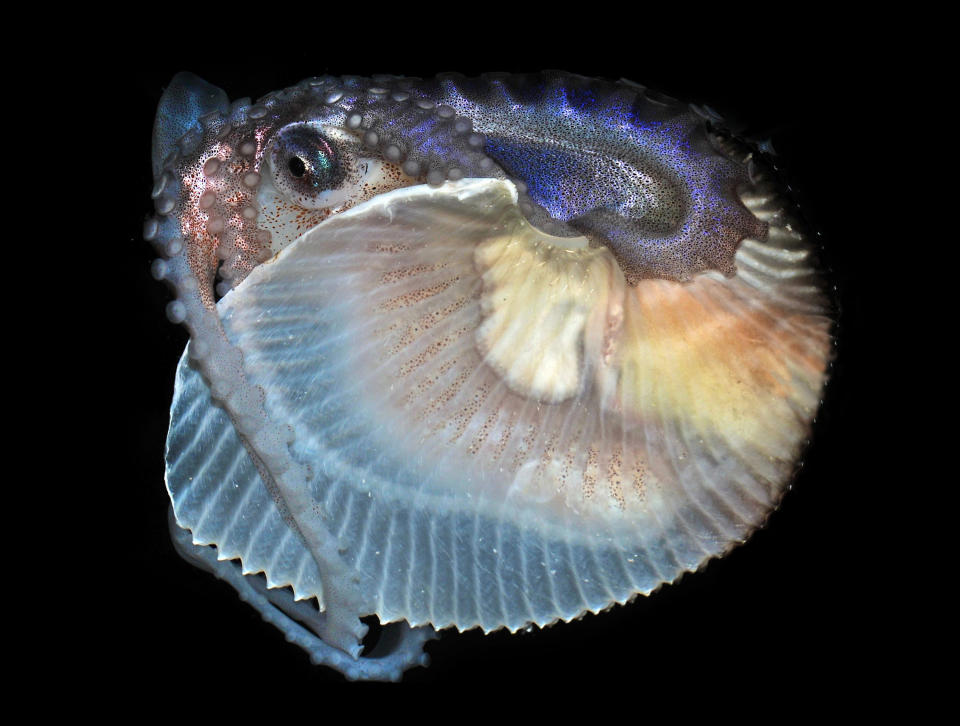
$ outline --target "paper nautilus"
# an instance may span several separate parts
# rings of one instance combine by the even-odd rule
[[[789,484],[818,407],[832,350],[832,317],[810,241],[797,228],[759,150],[730,134],[715,114],[638,87],[550,71],[533,75],[313,78],[259,99],[230,102],[224,92],[189,74],[176,75],[160,101],[153,138],[155,216],[146,221],[145,236],[162,253],[152,271],[175,292],[167,314],[191,336],[177,373],[165,465],[173,536],[181,554],[221,576],[315,661],[359,679],[393,679],[426,660],[421,647],[439,628],[509,630],[564,621],[649,593],[740,544],[767,519]],[[394,629],[371,654],[360,656],[368,615]]]

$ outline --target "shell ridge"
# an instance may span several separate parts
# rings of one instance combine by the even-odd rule
[[[288,532],[275,505],[260,482],[257,473],[224,412],[210,404],[209,396],[199,374],[188,367],[186,352],[178,369],[178,392],[171,410],[171,427],[168,442],[168,460],[173,462],[168,470],[167,479],[178,523],[188,529],[204,544],[216,542],[235,533],[236,527],[209,529],[219,522],[218,517],[234,513],[234,504],[217,515],[212,514],[211,497],[222,497],[225,490],[220,488],[219,470],[211,462],[224,458],[230,461],[230,470],[238,472],[233,479],[243,496],[245,518],[257,511],[259,524],[256,528],[247,528],[244,539],[233,542],[244,567],[252,571],[271,571],[272,576],[277,577],[263,550],[273,551],[275,544],[265,548],[261,542],[274,539],[273,531]],[[202,451],[211,464],[192,467],[190,458],[176,453],[185,449],[181,437],[207,433],[219,427],[215,448],[190,446],[189,451]],[[323,596],[314,569],[288,578],[293,589],[315,596],[322,602]],[[203,422],[197,423],[193,420],[203,404]],[[189,418],[180,412],[186,399]]]

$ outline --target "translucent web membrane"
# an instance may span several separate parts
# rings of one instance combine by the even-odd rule
[[[764,521],[786,488],[819,401],[830,351],[830,326],[805,239],[778,220],[779,203],[761,179],[742,200],[770,229],[766,243],[744,240],[736,256],[737,273],[730,279],[710,272],[685,283],[649,279],[629,287],[611,254],[580,239],[548,237],[523,220],[511,182],[470,179],[437,187],[419,186],[392,191],[319,224],[254,272],[217,305],[227,337],[242,353],[246,377],[265,392],[265,409],[273,422],[292,427],[291,456],[307,470],[311,512],[298,523],[334,535],[343,562],[355,571],[363,597],[382,620],[489,630],[566,620],[648,592],[741,542]],[[325,599],[321,572],[299,537],[288,529],[227,416],[216,406],[185,354],[179,368],[169,436],[167,481],[178,522],[201,544],[216,543],[220,559],[240,558],[245,572],[264,572],[271,587],[290,585],[297,597]]]

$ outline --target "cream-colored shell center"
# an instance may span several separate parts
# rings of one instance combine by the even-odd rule
[[[476,333],[476,342],[485,363],[495,370],[514,392],[547,403],[558,403],[580,394],[586,384],[586,373],[603,353],[605,335],[618,326],[621,319],[624,279],[612,255],[604,248],[586,248],[586,239],[579,248],[574,248],[568,240],[557,238],[557,244],[522,220],[510,233],[489,239],[478,245],[475,252],[475,263],[483,281],[481,308],[484,318]]]

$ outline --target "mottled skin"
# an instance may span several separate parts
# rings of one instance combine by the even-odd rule
[[[269,231],[255,224],[253,199],[267,148],[278,130],[301,118],[352,132],[337,142],[340,161],[366,157],[397,165],[408,178],[433,183],[466,177],[508,177],[521,182],[521,207],[533,222],[553,234],[581,234],[612,249],[630,282],[651,277],[685,281],[708,269],[733,274],[733,254],[743,237],[763,239],[766,227],[742,207],[735,190],[747,180],[745,170],[715,150],[707,121],[680,103],[650,97],[633,84],[611,84],[568,74],[552,73],[532,76],[493,76],[475,80],[447,75],[427,82],[411,79],[318,79],[267,96],[251,107],[234,109],[229,119],[209,111],[201,135],[194,128],[181,147],[195,147],[165,164],[167,148],[158,148],[155,163],[163,165],[158,211],[165,210],[177,192],[183,236],[192,240],[192,267],[202,281],[201,292],[207,298],[218,255],[227,262],[222,272],[227,279],[239,280],[270,251]],[[226,188],[212,196],[206,178],[228,177]],[[355,174],[337,179],[337,187],[358,183]]]
[[[517,182],[520,208],[533,224],[551,235],[587,237],[592,245],[609,247],[629,285],[651,278],[685,282],[710,269],[732,276],[736,251],[743,238],[763,239],[767,227],[743,207],[736,192],[747,180],[746,168],[719,152],[714,131],[703,117],[671,99],[652,98],[634,84],[602,82],[558,72],[529,76],[490,76],[475,80],[446,75],[430,81],[396,77],[312,79],[249,104],[244,100],[231,105],[222,92],[185,73],[175,78],[161,102],[154,137],[156,219],[148,220],[144,234],[163,254],[153,273],[173,286],[177,299],[167,308],[171,321],[184,323],[191,332],[191,355],[207,380],[213,397],[225,408],[287,522],[314,554],[329,585],[325,620],[316,627],[326,643],[356,657],[365,628],[357,617],[372,611],[360,595],[331,538],[301,526],[312,504],[303,493],[307,474],[288,452],[291,430],[266,416],[262,390],[246,381],[241,353],[228,342],[216,313],[215,301],[262,263],[320,221],[391,189],[424,182],[434,185],[467,177],[507,178]],[[311,128],[317,132],[316,149],[309,149]],[[289,129],[306,121],[310,128]]]

